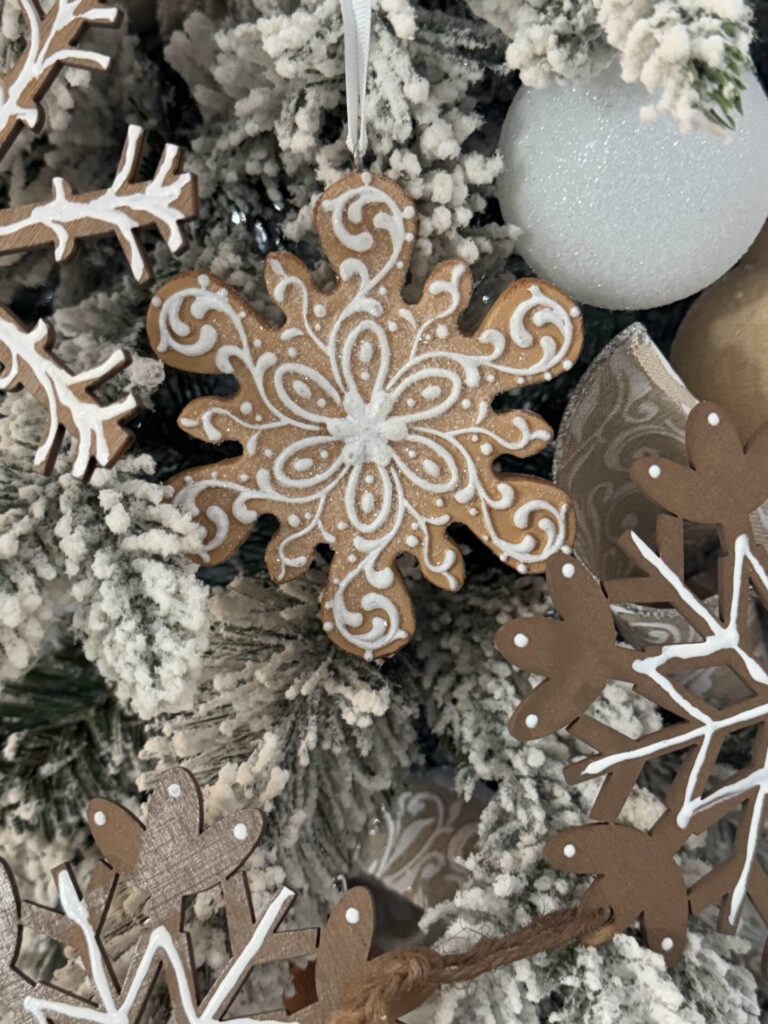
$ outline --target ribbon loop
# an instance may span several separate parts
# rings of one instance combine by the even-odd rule
[[[368,145],[365,114],[371,30],[371,0],[341,0],[344,29],[346,92],[348,123],[347,146],[352,154],[356,165],[360,165]]]

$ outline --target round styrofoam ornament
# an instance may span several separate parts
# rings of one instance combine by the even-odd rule
[[[756,77],[747,74],[743,116],[726,138],[700,129],[683,134],[668,116],[649,122],[640,117],[649,95],[641,85],[625,85],[614,66],[594,79],[537,90],[523,87],[514,99],[504,123],[500,145],[506,164],[498,186],[499,201],[505,220],[523,228],[518,249],[533,269],[581,302],[614,309],[645,309],[669,303],[701,290],[725,273],[751,245],[768,215],[768,102]]]

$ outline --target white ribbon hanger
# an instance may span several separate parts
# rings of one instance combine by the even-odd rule
[[[365,113],[371,30],[371,0],[341,0],[344,29],[346,89],[348,123],[347,144],[357,167],[361,164],[368,145]]]

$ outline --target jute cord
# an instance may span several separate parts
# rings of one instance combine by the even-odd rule
[[[369,962],[368,970],[357,983],[346,990],[339,1008],[331,1019],[331,1024],[395,1024],[398,1017],[422,1004],[443,985],[470,982],[488,972],[542,952],[550,951],[597,935],[604,927],[609,916],[605,909],[586,909],[576,906],[541,917],[511,935],[484,939],[462,953],[444,955],[432,949],[420,948],[391,951]]]

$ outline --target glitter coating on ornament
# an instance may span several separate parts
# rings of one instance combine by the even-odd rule
[[[743,115],[734,132],[718,135],[700,129],[683,135],[669,117],[645,122],[640,114],[649,97],[643,86],[624,84],[613,67],[594,79],[538,90],[521,88],[507,115],[499,142],[506,166],[499,180],[498,195],[505,220],[522,228],[519,251],[535,271],[565,289],[579,301],[604,308],[645,309],[667,304],[702,290],[732,267],[753,242],[768,214],[768,102],[755,76],[747,76]]]

